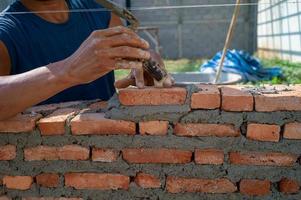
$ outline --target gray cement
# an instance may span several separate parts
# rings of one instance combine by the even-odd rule
[[[139,172],[146,172],[160,177],[162,183],[165,183],[166,177],[171,176],[207,178],[213,179],[218,178],[227,178],[237,184],[244,178],[267,179],[273,181],[272,192],[269,196],[254,199],[301,199],[301,193],[294,195],[284,195],[278,192],[277,183],[283,177],[293,178],[301,182],[301,163],[295,163],[293,167],[249,166],[228,165],[228,152],[233,151],[252,151],[294,153],[301,156],[301,141],[283,139],[278,143],[252,141],[246,139],[246,125],[251,122],[258,123],[277,124],[283,127],[285,123],[297,121],[301,123],[301,112],[278,112],[268,113],[246,112],[227,112],[216,110],[197,110],[191,111],[189,107],[191,94],[198,89],[192,86],[187,86],[188,93],[185,105],[179,106],[143,106],[127,107],[120,105],[116,96],[110,100],[106,115],[110,118],[135,121],[136,122],[150,120],[166,120],[170,122],[168,136],[143,136],[139,135],[131,136],[73,136],[70,132],[70,128],[66,127],[66,135],[60,136],[42,137],[38,130],[31,133],[11,134],[0,134],[0,145],[11,144],[17,145],[17,158],[12,161],[0,161],[0,177],[5,174],[16,175],[28,175],[35,176],[43,172],[55,172],[61,175],[60,186],[54,189],[40,188],[35,185],[28,191],[22,191],[8,190],[0,185],[0,194],[6,194],[16,199],[26,196],[51,196],[82,197],[88,200],[116,199],[145,200],[165,200],[177,199],[181,200],[210,199],[250,199],[238,192],[231,194],[173,194],[169,194],[164,188],[151,190],[144,190],[131,183],[129,191],[107,191],[85,190],[75,190],[71,188],[64,188],[64,181],[63,174],[67,172],[119,173],[133,177]],[[218,148],[223,149],[226,156],[224,164],[219,166],[207,165],[197,165],[193,162],[185,164],[130,164],[124,161],[121,154],[115,163],[105,163],[86,161],[42,161],[24,162],[23,149],[40,145],[61,146],[70,144],[76,144],[91,148],[96,147],[116,149],[120,151],[125,148],[173,148],[193,151],[198,148]],[[181,137],[173,135],[174,122],[189,123],[210,123],[233,124],[242,131],[241,137],[227,137],[223,138],[213,137]]]

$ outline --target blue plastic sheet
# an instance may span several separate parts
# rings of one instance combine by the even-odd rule
[[[228,50],[224,62],[223,73],[233,73],[238,74],[242,76],[242,81],[247,82],[253,82],[267,80],[271,80],[275,77],[283,78],[283,73],[280,67],[264,68],[258,59],[252,56],[248,53],[244,51],[240,50]],[[218,52],[211,60],[201,66],[201,72],[208,70],[208,68],[216,72],[223,52]]]

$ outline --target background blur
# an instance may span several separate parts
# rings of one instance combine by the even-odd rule
[[[222,50],[231,19],[234,10],[234,6],[228,6],[216,7],[168,9],[133,11],[140,21],[143,28],[139,33],[145,38],[159,51],[165,59],[169,70],[178,72],[197,71],[204,60],[212,58],[217,52]],[[259,3],[259,5],[246,6],[242,6],[230,49],[244,50],[252,54],[259,56],[265,66],[277,65],[282,67],[286,77],[288,77],[289,83],[301,83],[301,68],[299,62],[301,62],[301,0],[243,0],[243,3]],[[167,6],[196,5],[201,5],[234,4],[236,0],[113,0],[129,8],[145,8]],[[14,0],[0,0],[0,10],[2,10]],[[117,72],[117,76],[123,76],[128,72]],[[275,83],[279,83],[278,79]]]

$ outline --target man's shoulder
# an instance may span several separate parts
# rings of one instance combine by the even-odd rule
[[[17,22],[19,17],[16,16],[20,15],[20,13],[24,12],[24,8],[21,6],[19,1],[14,1],[16,2],[11,3],[6,9],[1,12],[0,13],[0,25],[2,26],[9,27],[13,27],[16,22]]]

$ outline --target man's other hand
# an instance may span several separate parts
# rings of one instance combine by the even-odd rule
[[[146,86],[165,87],[171,87],[173,86],[175,82],[172,76],[169,73],[167,76],[163,81],[163,84],[158,84],[157,86],[157,82],[151,77],[151,75],[142,68],[138,67],[139,68],[132,69],[130,74],[126,77],[122,79],[115,82],[115,87],[119,89],[128,87],[129,86],[136,86],[139,88],[143,88]],[[156,61],[160,66],[161,67],[165,69],[165,66],[163,61],[160,55],[157,53],[151,50],[150,53],[152,60]]]

